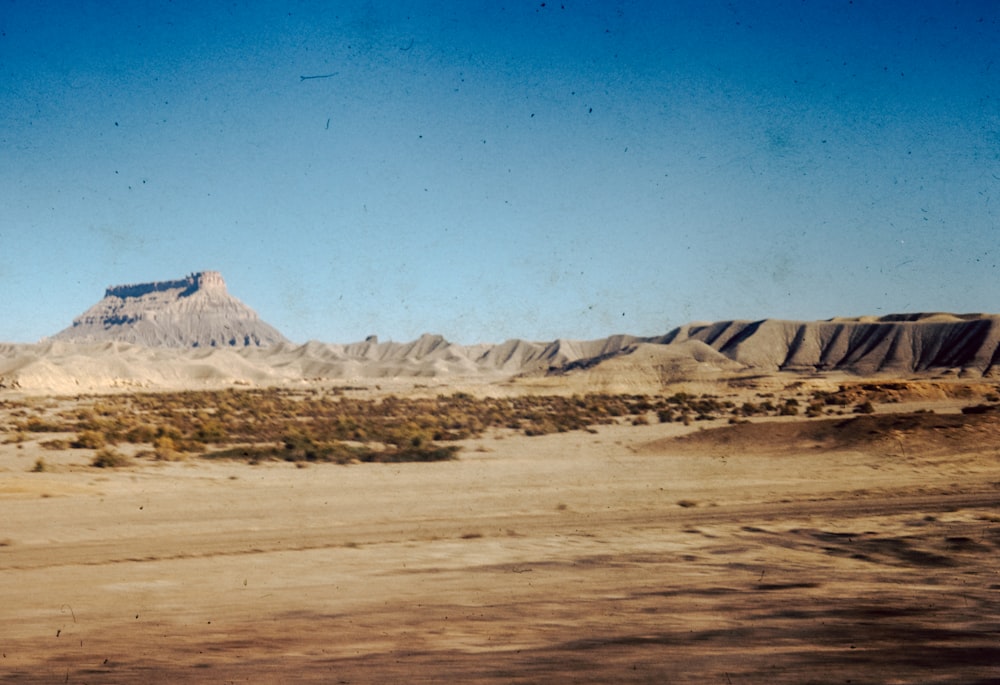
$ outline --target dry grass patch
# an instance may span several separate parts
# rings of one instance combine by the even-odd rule
[[[102,448],[97,451],[90,465],[98,468],[119,468],[133,465],[133,459],[110,448]]]

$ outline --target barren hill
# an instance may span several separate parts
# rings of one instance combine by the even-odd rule
[[[832,372],[862,376],[933,376],[996,377],[1000,371],[1000,315],[904,314],[881,317],[840,318],[810,322],[771,320],[687,324],[659,337],[613,336],[596,340],[539,342],[511,340],[498,344],[458,345],[439,335],[425,335],[411,342],[379,342],[374,336],[360,343],[336,344],[312,341],[300,346],[290,343],[246,306],[228,294],[218,273],[204,272],[179,281],[109,288],[105,298],[52,340],[38,345],[0,345],[0,388],[70,391],[119,387],[146,388],[289,384],[373,379],[437,379],[436,383],[505,381],[513,379],[544,390],[655,392],[677,383],[709,383],[760,374],[824,374]]]
[[[32,345],[0,345],[0,390],[67,392],[108,388],[196,388],[232,385],[276,385],[339,381],[406,379],[470,380],[477,383],[505,380],[520,374],[541,374],[593,355],[616,355],[636,339],[626,335],[592,341],[558,341],[547,343],[512,341],[499,345],[458,345],[438,335],[425,335],[412,342],[379,342],[374,339],[344,345],[311,341],[299,346],[285,341],[268,347],[206,345],[184,349],[116,341],[82,342],[59,339]]]
[[[688,340],[702,341],[732,360],[761,371],[821,372],[834,370],[866,375],[883,373],[904,374],[931,372],[954,372],[982,376],[992,376],[1000,371],[1000,316],[981,314],[933,314],[896,314],[877,318],[835,319],[811,322],[773,320],[747,321],[723,321],[710,324],[691,324],[677,328],[656,341],[665,344],[674,344]]]
[[[273,327],[261,320],[255,311],[228,293],[225,282],[218,271],[202,271],[177,280],[107,287],[104,298],[73,321],[70,327],[52,337],[56,340],[78,342],[118,341],[152,347],[264,347],[288,340]]]

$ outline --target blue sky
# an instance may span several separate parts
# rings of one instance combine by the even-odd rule
[[[70,2],[0,1],[0,340],[31,342],[65,327],[113,284],[177,278],[195,270],[220,270],[232,292],[295,341],[353,342],[375,332],[383,339],[409,340],[429,331],[458,342],[601,337],[614,333],[659,334],[687,321],[766,317],[808,319],[908,311],[996,311],[1000,257],[1000,10],[995,2],[776,1],[466,2]]]

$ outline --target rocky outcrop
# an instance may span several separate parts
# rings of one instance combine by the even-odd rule
[[[153,293],[174,293],[179,297],[187,297],[199,291],[226,291],[226,284],[220,272],[214,271],[205,271],[190,274],[183,279],[137,284],[131,284],[111,286],[106,289],[105,298],[117,298],[121,300],[140,298]]]
[[[216,271],[202,271],[177,280],[110,286],[103,299],[74,320],[70,327],[53,336],[55,340],[89,343],[93,342],[116,341],[152,347],[264,347],[288,341],[280,332],[260,319],[256,312],[229,293],[222,275]]]

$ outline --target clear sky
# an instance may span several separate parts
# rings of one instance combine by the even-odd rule
[[[603,337],[614,333],[661,334],[689,320],[807,318],[913,311],[1000,312],[1000,6],[995,0],[912,2],[852,0],[392,1],[171,2],[0,0],[0,340],[31,342],[64,328],[114,284],[178,278],[196,270],[220,270],[234,294],[295,341],[352,342],[372,333],[401,342],[431,331],[461,343]]]

